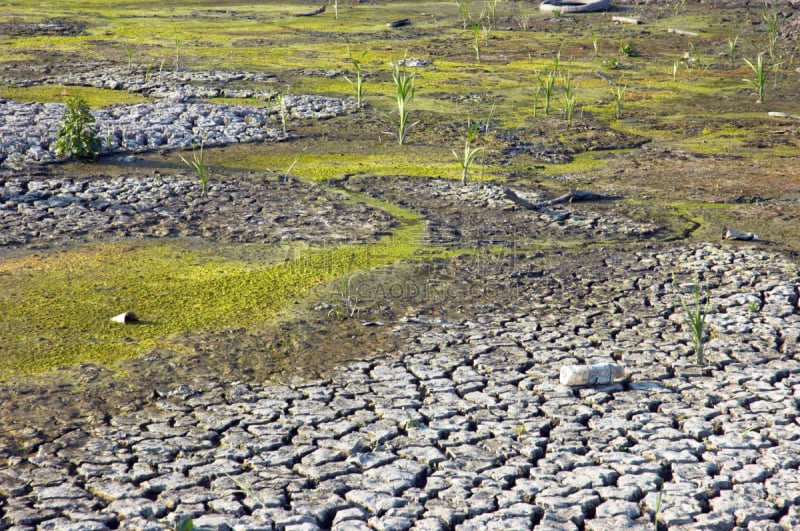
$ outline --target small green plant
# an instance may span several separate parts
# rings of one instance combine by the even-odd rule
[[[526,424],[519,424],[519,425],[515,427],[515,432],[517,439],[520,439],[523,435],[527,434],[527,429],[525,425]]]
[[[177,34],[175,37],[175,71],[178,72],[181,70],[180,57],[180,45],[181,43],[180,38]]]
[[[525,31],[529,29],[531,15],[526,9],[524,2],[518,2],[518,9],[519,11],[517,19],[520,30]]]
[[[633,44],[627,41],[621,41],[620,43],[618,52],[620,57],[638,57],[640,53],[636,49]]]
[[[132,62],[134,51],[134,47],[130,44],[126,44],[125,47],[126,52],[128,59],[128,72],[131,73],[133,69],[132,68]]]
[[[464,149],[463,158],[454,150],[452,151],[454,155],[459,162],[461,167],[461,174],[462,184],[465,184],[470,171],[471,166],[482,147],[473,148],[472,146],[479,132],[479,123],[472,123],[468,118],[467,127],[467,131]]]
[[[560,18],[562,14],[562,13],[561,9],[553,9],[552,12],[553,17],[556,18]]]
[[[298,152],[292,162],[287,169],[283,175],[279,175],[279,182],[288,182],[292,179],[291,175],[295,167],[299,160],[300,152]]]
[[[663,484],[659,489],[656,499],[656,502],[654,510],[654,531],[658,531],[658,523],[662,506],[663,498]]]
[[[534,99],[534,117],[536,114],[536,108],[538,105],[539,94],[544,95],[544,111],[547,116],[550,112],[550,108],[552,99],[555,89],[555,83],[557,74],[556,70],[547,70],[542,74],[535,70],[535,74],[537,79],[537,87]]]
[[[471,23],[471,18],[469,6],[469,0],[456,0],[455,3],[459,10],[460,15],[462,20],[463,28],[467,29]]]
[[[199,149],[197,144],[193,144],[192,149],[192,158],[190,162],[180,154],[181,160],[187,165],[193,168],[196,172],[200,181],[201,187],[201,196],[206,196],[210,177],[211,169],[205,161],[204,146],[205,137],[201,136],[199,147]]]
[[[354,57],[349,47],[348,48],[348,52],[349,60],[352,65],[356,75],[355,82],[346,76],[343,77],[351,86],[354,90],[356,94],[357,106],[360,110],[362,106],[363,96],[364,91],[363,88],[363,75],[362,70],[363,60],[369,50],[365,50],[358,58]]]
[[[281,123],[281,127],[283,135],[286,136],[287,134],[287,125],[289,118],[289,113],[287,105],[286,94],[283,92],[279,92],[281,93],[276,94],[274,98],[278,105],[278,109],[279,116]]]
[[[697,364],[702,365],[705,363],[705,355],[706,321],[707,317],[710,312],[710,301],[708,284],[705,288],[705,303],[702,299],[700,283],[699,280],[694,282],[694,300],[692,305],[688,305],[682,298],[681,303],[684,314],[684,324],[691,334]],[[677,281],[673,278],[673,283],[677,289]]]
[[[573,82],[572,73],[568,70],[561,74],[561,83],[564,99],[564,115],[568,125],[571,126],[576,104],[576,99],[575,90],[576,86]]]
[[[197,527],[194,525],[192,519],[189,517],[182,517],[176,524],[174,528],[175,531],[211,531],[210,529]]]
[[[71,97],[66,100],[66,110],[62,117],[60,127],[56,134],[55,152],[57,156],[75,157],[88,160],[95,160],[100,151],[101,143],[92,127],[95,120],[86,101],[80,97]]]
[[[473,47],[476,57],[476,59],[479,63],[481,60],[481,49],[480,44],[481,30],[481,26],[479,22],[474,21],[470,23],[473,35]]]
[[[760,428],[761,427],[757,424],[753,424],[745,428],[740,435],[740,438],[743,440],[747,438],[751,433]]]
[[[329,311],[329,315],[335,315],[338,317],[347,317],[352,318],[356,316],[360,311],[357,294],[352,285],[353,275],[343,275],[340,278],[339,295],[339,302],[343,308],[341,312],[335,307]]]
[[[417,428],[421,426],[421,424],[419,420],[412,417],[410,413],[406,409],[405,413],[408,418],[404,424],[404,429],[407,430]]]
[[[418,122],[409,125],[409,107],[415,96],[415,73],[409,73],[406,69],[406,62],[404,58],[401,62],[392,65],[392,77],[395,88],[395,96],[398,112],[398,116],[397,120],[393,120],[398,130],[398,143],[403,146],[409,129]]]
[[[753,302],[748,303],[748,307],[747,308],[749,313],[754,314],[760,312],[761,308],[761,304],[758,302],[753,301]]]
[[[496,23],[497,13],[497,0],[485,0],[485,8],[484,12],[486,17],[487,25],[492,28],[494,28]]]
[[[226,474],[226,477],[238,488],[229,490],[227,494],[241,494],[255,501],[266,509],[267,505],[266,500],[258,493],[250,483],[244,480],[240,480],[236,478]]]
[[[756,103],[764,103],[764,92],[766,84],[767,74],[764,63],[764,56],[763,52],[759,52],[754,63],[745,58],[743,59],[753,72],[753,77],[748,79],[742,79],[747,83],[753,86],[758,97]]]
[[[777,11],[771,9],[766,1],[763,10],[762,17],[768,27],[767,36],[768,51],[773,62],[776,60],[776,48],[779,35],[778,36],[779,24],[779,16]]]
[[[735,54],[738,42],[739,34],[737,34],[734,38],[728,37],[728,55],[731,67],[735,66],[734,65]]]
[[[627,85],[621,84],[622,78],[621,76],[620,78],[612,87],[612,94],[614,98],[615,108],[615,116],[617,120],[622,119],[622,106],[624,99],[625,92],[627,91]]]

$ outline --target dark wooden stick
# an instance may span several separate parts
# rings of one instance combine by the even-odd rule
[[[298,17],[302,17],[313,16],[322,13],[326,10],[327,5],[322,5],[321,7],[308,11],[293,14],[292,16]]]

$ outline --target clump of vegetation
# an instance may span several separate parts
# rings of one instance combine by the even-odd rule
[[[75,157],[90,160],[95,160],[100,151],[101,143],[91,125],[96,121],[86,101],[80,97],[69,97],[66,102],[66,110],[62,118],[61,125],[56,134],[55,152],[57,156]]]
[[[633,44],[628,41],[621,41],[620,43],[618,52],[621,57],[637,57],[640,55],[638,51]]]
[[[183,162],[189,166],[195,169],[201,184],[201,196],[206,196],[211,171],[210,167],[206,164],[204,152],[204,144],[205,138],[201,137],[198,149],[198,144],[193,144],[192,149],[192,160],[189,161],[181,155],[180,157]]]
[[[353,318],[360,313],[358,293],[352,284],[354,275],[342,274],[339,280],[339,291],[338,295],[341,308],[335,307],[329,311],[329,315],[334,315],[340,318]]]
[[[568,126],[571,126],[576,104],[575,85],[572,78],[571,72],[568,70],[560,76],[564,99],[564,115]]]
[[[409,124],[409,105],[413,101],[415,94],[415,73],[406,71],[406,60],[404,60],[392,65],[392,78],[395,88],[395,96],[398,112],[398,118],[394,122],[398,130],[398,143],[402,146],[407,135],[409,128],[417,123]]]

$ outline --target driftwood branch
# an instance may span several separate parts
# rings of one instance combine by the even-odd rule
[[[746,233],[740,232],[730,227],[723,227],[723,239],[730,240],[756,241],[760,241],[759,237],[753,233]]]
[[[513,190],[508,187],[505,191],[505,197],[524,208],[531,210],[540,210],[544,208],[555,204],[585,201],[598,201],[614,199],[615,197],[581,190],[573,190],[556,198],[536,203],[532,203],[519,195]]]
[[[612,21],[615,22],[620,23],[624,23],[636,25],[640,24],[640,23],[639,19],[631,18],[630,17],[612,16]]]
[[[323,13],[326,9],[327,5],[322,5],[321,7],[308,11],[293,14],[292,16],[297,17],[305,17],[312,16]]]
[[[695,37],[699,36],[699,33],[683,30],[671,28],[670,29],[669,27],[668,32],[673,34],[686,36]]]

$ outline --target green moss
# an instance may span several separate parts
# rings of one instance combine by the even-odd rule
[[[251,258],[240,248],[237,259],[228,258],[224,248],[184,246],[177,242],[149,243],[112,243],[92,245],[56,253],[27,255],[0,261],[0,334],[3,338],[3,355],[0,359],[0,377],[43,372],[59,366],[87,362],[107,364],[142,354],[163,343],[169,335],[250,326],[270,320],[283,308],[315,286],[350,272],[374,268],[412,257],[419,246],[424,228],[416,215],[393,206],[389,209],[401,222],[395,233],[375,243],[360,246],[346,245],[329,249],[283,249],[283,260],[264,261],[263,252],[259,251]],[[131,326],[110,322],[110,316],[133,310],[142,321]]]
[[[80,96],[94,109],[116,104],[124,104],[141,103],[148,100],[142,96],[124,91],[107,90],[90,87],[78,87],[58,85],[37,85],[28,87],[18,87],[8,86],[0,87],[0,97],[20,102],[63,103],[69,96]]]

